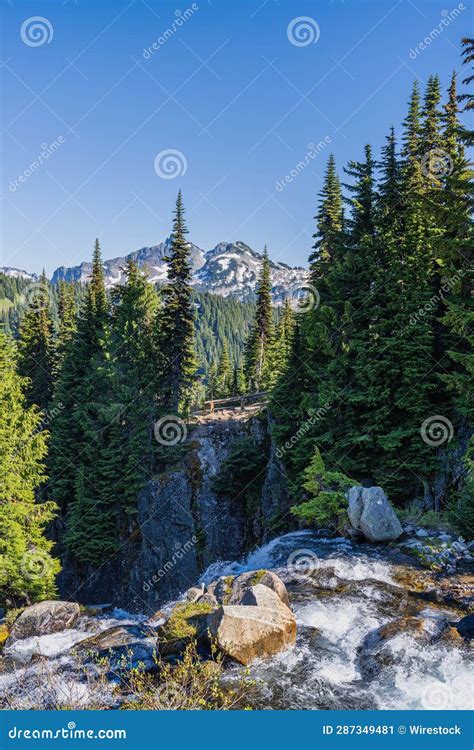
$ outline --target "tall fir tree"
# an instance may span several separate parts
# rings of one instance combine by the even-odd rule
[[[216,394],[217,398],[222,398],[231,395],[232,378],[232,374],[228,348],[228,344],[226,339],[224,339],[222,345],[222,349],[217,368],[216,377]]]
[[[54,517],[56,506],[51,501],[35,502],[38,488],[46,481],[44,462],[47,451],[47,433],[41,429],[41,415],[36,405],[27,407],[25,392],[29,381],[17,373],[17,352],[13,341],[0,331],[0,605],[10,607],[20,606],[55,595],[55,578],[60,568],[59,562],[51,555],[53,544],[45,537],[45,527]]]
[[[168,282],[162,291],[163,306],[158,315],[158,327],[163,366],[162,378],[163,408],[175,414],[188,411],[193,387],[196,380],[196,357],[194,347],[194,311],[191,282],[190,246],[185,237],[188,231],[185,224],[184,211],[181,191],[179,191],[176,203],[170,249],[168,256]]]
[[[26,397],[28,405],[36,404],[45,413],[51,402],[53,383],[53,343],[50,288],[43,270],[40,281],[31,287],[27,293],[28,303],[20,325],[19,336],[19,356],[18,367],[20,375],[27,378]]]
[[[256,308],[255,319],[246,346],[246,376],[248,380],[250,389],[265,390],[271,383],[271,353],[274,337],[274,331],[271,292],[271,280],[270,263],[266,246],[263,253],[262,264],[256,294]]]

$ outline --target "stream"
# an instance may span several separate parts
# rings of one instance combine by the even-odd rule
[[[301,531],[279,537],[250,555],[243,563],[216,563],[210,566],[201,579],[207,583],[219,576],[266,568],[274,570],[286,584],[298,626],[296,647],[271,659],[253,663],[250,673],[259,685],[255,708],[289,709],[473,709],[473,652],[463,643],[444,642],[439,636],[447,621],[458,621],[467,611],[424,601],[416,594],[409,594],[401,582],[411,571],[388,560],[385,549],[355,544],[344,538],[328,539],[311,532]],[[377,629],[400,618],[418,618],[419,630],[403,629],[381,643],[376,635]],[[231,667],[228,677],[231,681],[238,673],[238,667]],[[423,580],[425,571],[419,571],[417,578]]]
[[[430,571],[417,569],[407,558],[387,548],[355,543],[343,538],[328,539],[319,533],[300,531],[281,536],[251,553],[241,562],[215,562],[207,569],[200,581],[207,584],[219,577],[263,569],[274,570],[285,583],[297,622],[296,646],[271,658],[252,662],[249,676],[257,682],[251,707],[261,709],[473,709],[472,668],[474,652],[449,624],[464,617],[472,606],[472,575],[462,570],[442,580]],[[78,674],[70,651],[86,637],[120,625],[156,627],[144,616],[115,609],[98,616],[83,615],[72,629],[17,642],[14,646],[15,665],[0,664],[0,708],[53,708],[65,703],[77,708],[114,706],[114,698],[106,685],[95,684],[92,674]],[[237,665],[228,665],[223,680],[231,685],[238,680],[243,670]],[[169,613],[173,602],[162,608]]]

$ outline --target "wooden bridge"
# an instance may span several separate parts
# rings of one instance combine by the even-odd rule
[[[212,415],[216,412],[226,410],[245,412],[247,406],[262,405],[266,405],[269,391],[260,391],[255,393],[247,394],[237,395],[220,399],[213,399],[205,401],[202,409],[193,409],[191,412],[192,416],[207,416]]]

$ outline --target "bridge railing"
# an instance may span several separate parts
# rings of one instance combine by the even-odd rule
[[[240,407],[243,412],[247,404],[265,402],[270,391],[260,391],[253,393],[233,396],[219,399],[213,399],[205,401],[203,405],[204,407],[199,413],[212,413],[217,409],[229,407],[233,405]]]

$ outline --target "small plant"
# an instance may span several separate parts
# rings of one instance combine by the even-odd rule
[[[195,636],[197,632],[196,625],[191,621],[196,616],[209,614],[214,609],[210,603],[189,603],[180,603],[175,606],[164,626],[160,630],[160,636],[163,640],[170,641],[170,640],[191,638]]]
[[[319,450],[316,446],[310,465],[304,471],[303,487],[307,492],[309,499],[302,503],[291,508],[293,514],[308,524],[331,528],[337,530],[342,529],[348,520],[347,511],[348,503],[345,493],[355,482],[340,472],[332,472],[326,470]]]

